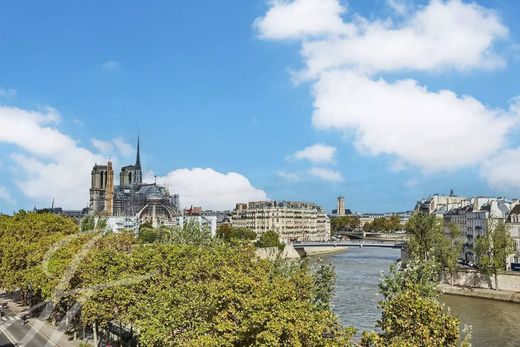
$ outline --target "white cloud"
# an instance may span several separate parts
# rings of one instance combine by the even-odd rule
[[[101,65],[101,67],[102,69],[108,71],[112,71],[116,70],[119,67],[120,63],[114,60],[110,60],[105,62]]]
[[[192,169],[180,169],[171,171],[165,176],[157,177],[157,183],[166,185],[172,193],[179,193],[182,207],[196,206],[200,206],[205,209],[226,210],[234,208],[236,203],[243,202],[263,200],[267,200],[267,196],[266,192],[260,189],[253,187],[248,179],[241,174],[233,172],[225,173],[221,173],[209,168],[194,168]],[[148,181],[153,180],[153,173],[148,173],[146,178]]]
[[[15,89],[9,88],[8,89],[0,87],[0,97],[12,97],[16,96],[17,92]]]
[[[125,157],[128,157],[133,155],[136,153],[133,147],[122,138],[118,137],[114,139],[106,141],[105,140],[101,140],[94,138],[91,139],[92,144],[98,151],[106,156],[113,154],[114,149],[117,149],[118,152]]]
[[[266,15],[255,22],[260,37],[268,39],[300,39],[302,43],[301,55],[305,68],[294,75],[296,80],[313,80],[314,106],[313,123],[316,129],[339,130],[353,139],[358,150],[367,155],[389,155],[395,163],[390,166],[394,170],[402,170],[412,165],[427,171],[446,170],[481,164],[483,160],[493,155],[505,145],[507,133],[518,121],[520,115],[518,99],[513,101],[509,110],[492,109],[470,96],[457,94],[448,90],[432,91],[410,79],[400,80],[391,83],[374,77],[376,73],[420,71],[435,72],[445,70],[466,71],[477,68],[492,69],[503,67],[506,63],[493,49],[496,41],[507,37],[508,31],[495,12],[473,3],[467,3],[460,0],[432,0],[425,6],[407,6],[404,0],[386,1],[394,10],[403,13],[403,17],[397,21],[390,18],[369,20],[357,14],[350,14],[348,22],[342,16],[346,10],[338,0],[326,1],[327,11],[316,13],[315,18],[328,18],[335,28],[326,30],[314,25],[306,26],[297,15],[308,2],[295,0],[291,1],[274,1]]]
[[[109,154],[112,152],[113,148],[113,143],[110,141],[105,141],[94,138],[92,138],[91,141],[92,145],[99,151],[104,154]]]
[[[512,149],[508,149],[501,152],[497,155],[484,163],[481,169],[481,174],[486,180],[490,186],[504,191],[514,189],[517,193],[520,192],[520,148],[516,148]]]
[[[277,174],[280,177],[290,182],[295,182],[300,180],[300,176],[296,173],[284,171],[278,171]]]
[[[127,157],[134,155],[136,151],[131,145],[126,142],[122,138],[118,137],[113,140],[113,142],[118,151],[124,156]]]
[[[403,16],[407,14],[409,10],[407,2],[404,0],[387,0],[386,2],[388,7],[393,10],[396,14]]]
[[[507,36],[508,31],[495,13],[475,4],[468,4],[455,0],[445,2],[433,0],[429,5],[420,9],[399,23],[395,23],[390,20],[383,21],[377,20],[371,21],[358,17],[355,21],[357,29],[354,35],[328,37],[321,40],[303,41],[302,54],[307,68],[295,76],[299,79],[318,78],[319,74],[330,69],[346,67],[371,74],[379,72],[408,71],[435,71],[453,69],[465,71],[473,68],[494,69],[504,67],[506,62],[493,51],[494,42]]]
[[[387,0],[387,5],[405,17],[401,21],[383,20],[369,20],[357,14],[352,15],[349,23],[340,16],[346,12],[346,7],[341,5],[338,0],[305,0],[283,1],[271,1],[271,6],[265,16],[255,20],[255,27],[260,37],[266,39],[298,39],[303,41],[301,52],[306,68],[295,76],[297,80],[318,78],[320,73],[335,68],[346,67],[369,73],[384,71],[436,71],[446,69],[468,70],[475,68],[493,69],[503,67],[506,62],[493,51],[493,45],[497,40],[507,37],[508,31],[496,13],[474,3],[466,3],[459,0],[433,0],[426,6],[420,7],[411,14],[405,2],[401,0]]]
[[[343,180],[343,178],[340,172],[338,171],[326,168],[317,167],[313,167],[309,170],[309,174],[313,176],[317,177],[323,180],[331,182],[339,182]]]
[[[334,161],[334,157],[336,152],[336,148],[331,146],[326,145],[319,143],[317,143],[302,150],[298,151],[291,156],[298,160],[308,160],[314,163],[330,163]]]
[[[11,194],[7,189],[5,186],[0,186],[0,201],[3,201],[10,205],[15,205],[15,201]]]
[[[504,145],[507,132],[518,120],[517,103],[513,102],[510,112],[488,108],[477,100],[469,96],[459,96],[448,90],[433,92],[411,80],[405,80],[390,84],[382,79],[375,81],[361,75],[346,71],[322,75],[314,90],[316,109],[313,116],[313,123],[317,128],[326,129],[353,130],[355,134],[355,143],[360,151],[373,155],[384,154],[398,156],[402,161],[419,167],[427,171],[451,169],[477,164],[494,153]]]
[[[332,35],[345,34],[351,32],[353,28],[348,24],[344,23],[340,15],[347,10],[336,1],[338,0],[296,0],[292,1],[280,0],[272,0],[270,3],[271,7],[264,17],[259,18],[254,22],[254,26],[260,36],[267,39],[300,39],[306,37],[313,37],[321,35]]]
[[[24,195],[34,200],[36,204],[48,205],[54,197],[57,204],[66,208],[82,208],[88,204],[88,189],[90,182],[90,172],[95,162],[100,163],[104,161],[104,157],[99,156],[80,146],[70,137],[62,133],[55,127],[59,119],[58,113],[51,108],[41,111],[31,111],[13,107],[0,106],[0,141],[15,145],[24,151],[23,153],[17,152],[11,154],[11,158],[18,169],[14,182]]]

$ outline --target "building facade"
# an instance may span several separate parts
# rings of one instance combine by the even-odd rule
[[[276,231],[280,236],[281,242],[308,241],[325,241],[330,239],[330,220],[326,213],[319,207],[312,203],[284,201],[261,201],[257,202],[241,203],[237,205],[231,216],[231,223],[233,227],[244,227],[254,231],[258,236],[270,230]]]
[[[506,223],[510,231],[512,237],[515,243],[515,252],[509,258],[507,262],[508,270],[511,270],[514,266],[515,270],[520,269],[520,202],[517,200],[513,200],[512,206],[513,206],[507,218]]]
[[[463,250],[461,256],[462,259],[469,263],[476,263],[475,243],[478,238],[486,235],[489,225],[493,225],[500,222],[505,223],[511,211],[511,202],[503,198],[487,197],[474,197],[468,200],[461,201],[460,207],[455,207],[443,213],[446,233],[448,230],[448,223],[453,223],[458,227],[462,234],[462,240],[464,244]],[[437,214],[439,209],[432,211],[432,214]]]

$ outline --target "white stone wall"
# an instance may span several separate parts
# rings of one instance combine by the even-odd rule
[[[494,276],[488,276],[480,274],[477,270],[468,270],[466,271],[460,271],[453,276],[449,274],[443,274],[442,279],[443,283],[464,287],[490,289],[495,289],[495,283]],[[503,290],[520,292],[520,274],[512,273],[508,273],[498,274],[498,284],[499,290]]]

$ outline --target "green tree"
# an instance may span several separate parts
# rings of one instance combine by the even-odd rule
[[[457,226],[453,224],[448,224],[445,229],[444,220],[433,215],[429,215],[421,213],[414,213],[406,225],[406,229],[410,236],[408,247],[412,257],[425,262],[433,260],[438,264],[439,275],[442,270],[452,275],[458,270],[458,259],[460,258],[463,247],[462,236],[461,232]]]
[[[430,215],[421,213],[414,213],[407,223],[405,227],[410,236],[408,244],[409,249],[412,255],[422,260],[427,260],[434,256],[435,250],[438,245],[439,240],[443,237],[443,224],[442,219],[438,218],[434,215]]]
[[[386,231],[390,232],[395,231],[401,230],[402,228],[401,221],[400,223],[400,219],[397,215],[393,215],[389,217],[388,217],[386,221]]]
[[[256,233],[250,229],[246,228],[238,227],[233,227],[228,224],[222,224],[217,229],[216,236],[227,241],[236,240],[256,240]]]
[[[487,226],[486,234],[477,238],[475,248],[477,260],[477,265],[480,271],[484,274],[489,275],[493,274],[495,282],[495,289],[498,290],[498,272],[505,270],[507,257],[515,251],[514,241],[506,225],[502,222],[489,222]]]
[[[442,235],[439,236],[438,243],[435,247],[434,254],[439,263],[440,268],[444,270],[452,276],[455,274],[458,269],[459,265],[458,261],[461,256],[463,245],[462,233],[457,225],[450,223],[446,227],[446,232]]]
[[[353,216],[339,216],[331,218],[331,231],[333,235],[343,231],[350,231],[354,230],[360,226],[360,220],[359,216],[355,216],[351,215]]]
[[[404,269],[399,269],[396,265],[392,266],[389,273],[383,277],[379,285],[380,291],[384,298],[379,304],[383,314],[377,324],[382,333],[370,332],[364,332],[362,338],[361,345],[365,347],[384,347],[389,346],[396,347],[407,346],[411,347],[420,346],[428,347],[433,346],[458,346],[462,339],[462,346],[469,346],[470,334],[462,334],[459,328],[460,320],[449,313],[444,308],[437,300],[438,294],[436,287],[438,280],[437,263],[433,260],[424,261],[415,259]]]
[[[271,231],[264,232],[256,243],[256,246],[260,248],[275,247],[280,248],[278,249],[283,249],[284,245],[280,242],[279,235],[277,232],[270,230]]]
[[[169,231],[168,230],[164,228],[141,227],[139,228],[138,241],[141,243],[145,244],[150,243],[161,242],[165,242],[168,238]]]

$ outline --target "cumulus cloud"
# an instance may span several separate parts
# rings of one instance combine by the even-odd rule
[[[127,157],[131,156],[135,154],[135,149],[122,138],[118,137],[114,139],[106,141],[93,138],[91,140],[92,145],[101,153],[107,156],[112,154],[115,148],[122,156]]]
[[[296,15],[306,1],[272,1],[269,11],[255,22],[258,35],[265,39],[301,39],[301,55],[304,68],[293,75],[297,81],[312,81],[314,100],[313,126],[318,129],[338,130],[349,135],[360,152],[369,155],[387,155],[393,160],[392,170],[399,171],[414,165],[426,171],[450,170],[480,164],[505,146],[507,133],[517,122],[520,114],[517,101],[512,101],[510,109],[495,109],[487,106],[469,95],[459,95],[449,90],[433,91],[409,78],[390,82],[374,76],[386,72],[403,74],[412,71],[436,72],[443,71],[466,71],[474,69],[497,69],[505,66],[505,60],[494,51],[496,41],[507,37],[508,31],[495,12],[474,3],[467,3],[460,0],[432,0],[424,6],[408,6],[406,0],[387,0],[387,5],[400,14],[400,18],[368,19],[356,13],[345,16],[347,9],[338,0],[327,1],[328,11],[315,13],[316,18],[329,18],[330,23],[337,23],[333,29],[324,30],[317,26],[306,26]]]
[[[317,177],[323,180],[331,182],[339,182],[343,180],[343,178],[340,172],[335,170],[326,168],[318,167],[313,167],[309,170],[309,174],[312,176]]]
[[[299,160],[308,160],[314,163],[329,163],[334,161],[334,157],[336,152],[336,148],[331,146],[326,145],[318,143],[296,152],[290,157]]]
[[[106,154],[110,154],[112,152],[113,148],[114,147],[112,142],[110,141],[105,141],[94,138],[92,138],[91,141],[92,145],[99,151]]]
[[[15,201],[11,194],[5,186],[0,186],[0,201],[4,201],[6,203],[10,205],[14,205],[15,203]]]
[[[218,172],[210,168],[195,168],[191,169],[182,169],[174,170],[163,176],[157,177],[157,183],[166,185],[173,192],[180,194],[181,204],[183,207],[196,206],[200,206],[205,209],[222,210],[226,210],[234,208],[237,202],[243,202],[263,200],[267,200],[267,195],[265,191],[254,187],[248,179],[242,175],[234,172],[224,173]],[[153,175],[148,173],[146,178],[149,182]]]
[[[16,186],[28,197],[40,204],[49,204],[54,197],[57,204],[70,208],[82,208],[88,204],[88,189],[90,182],[90,171],[95,162],[103,162],[104,158],[91,152],[85,148],[81,147],[69,136],[59,131],[56,126],[60,118],[57,112],[51,108],[40,111],[31,111],[13,107],[0,106],[0,142],[12,144],[20,148],[23,152],[16,152],[9,155],[19,170],[15,179]]]
[[[382,20],[369,20],[355,14],[350,22],[343,21],[341,14],[347,10],[336,0],[296,0],[292,2],[275,1],[265,16],[256,20],[256,27],[260,37],[271,39],[299,39],[303,41],[302,54],[306,68],[296,76],[298,80],[318,78],[320,73],[335,68],[347,67],[368,73],[417,70],[426,71],[449,69],[466,70],[476,68],[493,69],[503,67],[506,62],[493,51],[493,44],[499,39],[506,38],[508,31],[494,12],[473,3],[465,3],[459,0],[444,1],[433,0],[427,5],[404,17],[402,21]],[[403,1],[389,1],[393,8],[404,13],[406,9]],[[314,3],[320,3],[324,8],[321,12],[311,8]],[[329,23],[333,28],[316,25],[313,21],[320,23]],[[321,35],[318,39],[308,39],[310,34]],[[309,10],[308,18],[300,13],[303,9]]]
[[[113,140],[113,142],[115,146],[121,155],[128,157],[133,155],[137,152],[136,151],[132,146],[123,139],[119,137]]]
[[[481,174],[485,179],[489,185],[497,189],[504,191],[511,189],[515,190],[518,194],[520,190],[520,148],[514,148],[512,149],[508,149],[498,154],[494,157],[485,162],[481,169]]]
[[[389,83],[382,79],[376,80],[348,71],[324,74],[314,89],[316,111],[313,116],[313,123],[317,128],[326,129],[353,130],[355,134],[355,143],[360,151],[374,155],[385,154],[399,157],[403,163],[411,164],[430,171],[458,168],[476,164],[493,154],[504,145],[506,133],[517,121],[516,102],[512,104],[512,109],[507,111],[489,108],[470,96],[459,96],[448,90],[433,92],[411,80],[405,80]]]
[[[396,14],[401,15],[406,15],[408,12],[408,5],[406,1],[404,0],[387,0],[386,2],[388,7],[396,13]]]
[[[341,18],[341,14],[347,10],[339,4],[337,0],[296,0],[292,1],[280,0],[272,0],[270,8],[264,17],[259,18],[254,22],[254,26],[261,37],[268,39],[298,39],[323,35],[336,35],[349,33],[353,30],[352,26],[344,22]]]
[[[102,69],[106,71],[112,71],[116,70],[119,67],[120,63],[114,60],[110,60],[105,62],[104,62],[101,66]]]

